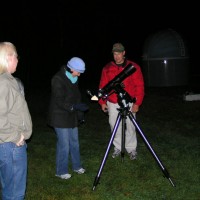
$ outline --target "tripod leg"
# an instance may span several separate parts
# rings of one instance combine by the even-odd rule
[[[100,166],[97,174],[94,181],[93,186],[93,190],[95,190],[95,188],[99,182],[101,173],[102,173],[102,171],[107,159],[109,151],[113,141],[118,128],[121,120],[121,114],[119,113],[116,120],[115,125],[113,129],[111,137],[105,153]]]
[[[129,111],[128,114],[129,117],[132,122],[133,123],[140,134],[143,140],[151,153],[159,166],[164,174],[167,179],[168,177],[168,179],[172,185],[172,186],[176,186],[175,185],[171,179],[167,170],[163,165],[159,158],[158,157],[150,144],[146,138],[140,127],[138,125],[132,113],[132,112]]]
[[[124,161],[125,149],[125,137],[126,123],[126,118],[124,114],[123,113],[122,120],[122,134],[121,138],[122,136],[121,141],[122,139],[121,144],[121,157],[122,163]]]

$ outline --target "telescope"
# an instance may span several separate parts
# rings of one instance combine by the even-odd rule
[[[102,88],[100,89],[99,89],[98,93],[98,97],[100,98],[104,98],[104,99],[108,97],[111,91],[114,90],[114,92],[119,85],[122,86],[121,82],[130,75],[136,71],[136,69],[132,64],[128,64],[124,69],[122,72],[121,72],[116,76]]]

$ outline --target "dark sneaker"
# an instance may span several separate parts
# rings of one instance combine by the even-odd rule
[[[131,160],[135,160],[137,157],[137,152],[135,151],[133,151],[129,153],[130,159]]]
[[[114,151],[112,155],[112,158],[114,158],[120,155],[121,151],[119,149],[115,148],[114,147]]]

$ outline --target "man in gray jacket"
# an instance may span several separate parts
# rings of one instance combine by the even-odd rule
[[[32,131],[32,122],[28,107],[24,95],[20,91],[19,85],[16,80],[12,75],[16,70],[18,62],[18,57],[17,52],[15,47],[12,43],[8,42],[0,42],[0,164],[0,175],[2,198],[0,199],[5,200],[12,199],[23,200],[25,197],[27,174],[27,145],[25,141],[31,137]]]

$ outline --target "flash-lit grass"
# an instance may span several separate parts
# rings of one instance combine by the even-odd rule
[[[86,169],[86,173],[82,175],[78,175],[69,170],[72,174],[72,178],[68,180],[61,180],[55,176],[55,152],[56,138],[53,130],[46,125],[46,115],[48,99],[48,92],[27,97],[33,120],[34,129],[32,137],[28,143],[28,182],[27,187],[26,200],[122,200],[130,199],[139,200],[196,200],[200,199],[199,185],[200,185],[200,159],[199,155],[200,149],[200,101],[192,102],[187,102],[183,101],[182,92],[177,93],[169,89],[148,89],[143,104],[137,116],[137,122],[142,130],[147,140],[162,163],[176,187],[173,186],[163,172],[143,140],[140,133],[138,133],[138,156],[137,160],[131,161],[126,153],[123,159],[120,156],[114,159],[110,156],[114,148],[112,146],[102,169],[99,170],[109,142],[111,134],[108,122],[108,116],[102,113],[98,104],[84,97],[90,107],[89,111],[86,115],[86,123],[79,128],[79,134],[81,154],[83,165]],[[98,183],[93,191],[94,181],[99,172],[101,172]]]

